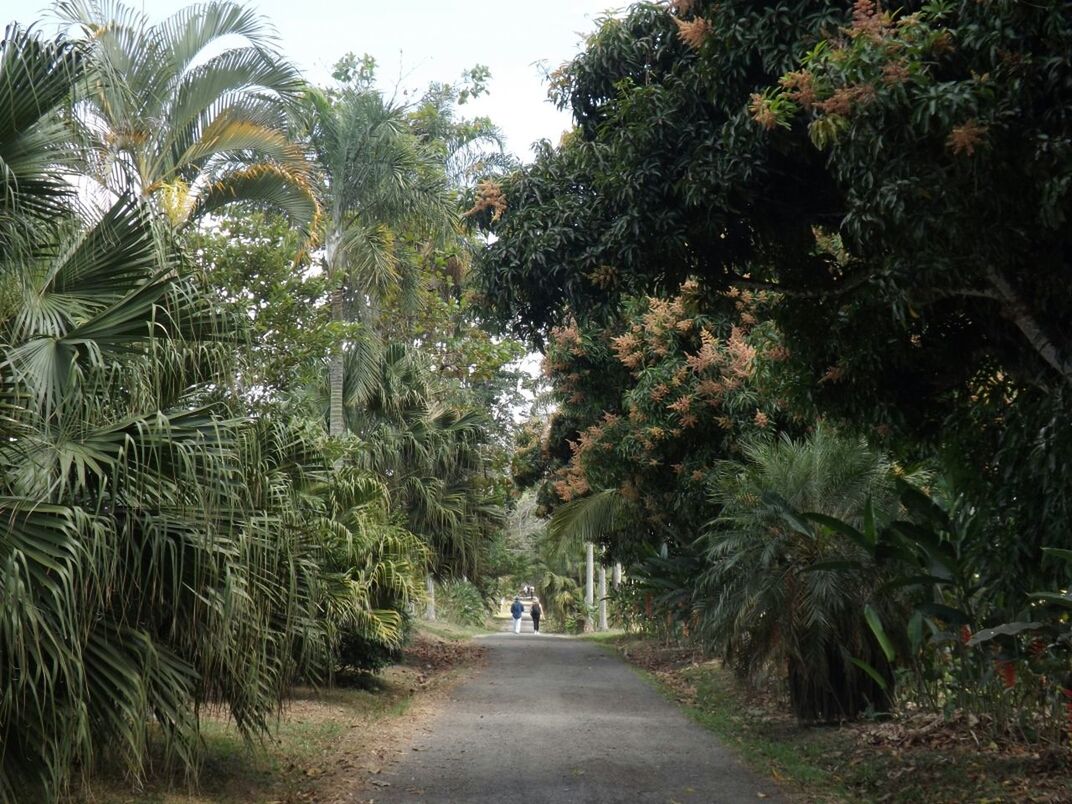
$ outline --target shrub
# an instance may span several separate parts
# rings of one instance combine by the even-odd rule
[[[437,600],[440,615],[454,624],[469,626],[480,626],[484,624],[488,614],[484,597],[474,584],[465,580],[450,580],[440,584]]]

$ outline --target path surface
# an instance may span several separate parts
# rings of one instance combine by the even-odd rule
[[[430,732],[414,740],[395,767],[378,776],[377,785],[364,794],[377,802],[476,802],[502,804],[637,802],[780,802],[773,783],[747,772],[712,735],[691,721],[621,660],[588,641],[567,637],[513,633],[490,636],[480,641],[489,649],[486,667],[456,688],[442,711],[428,725]]]

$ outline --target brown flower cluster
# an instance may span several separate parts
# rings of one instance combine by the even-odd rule
[[[899,60],[889,62],[883,66],[883,82],[889,86],[898,85],[905,82],[911,77],[911,73],[907,64],[904,61]]]
[[[865,105],[875,99],[876,95],[875,87],[869,84],[856,84],[837,88],[828,99],[815,103],[815,108],[828,114],[833,114],[847,117],[857,105]]]
[[[781,344],[774,344],[768,346],[765,351],[764,355],[767,360],[774,362],[783,362],[789,359],[791,355],[790,350],[785,346]]]
[[[805,69],[788,73],[780,79],[779,83],[785,91],[786,96],[806,111],[811,109],[815,105],[817,98],[813,74]]]
[[[680,397],[674,402],[667,405],[667,409],[683,416],[689,412],[694,401],[695,397],[689,394],[687,394]]]
[[[749,111],[753,120],[766,130],[772,130],[778,126],[778,117],[774,110],[770,99],[759,93],[753,93],[750,97]]]
[[[985,143],[988,128],[973,118],[960,125],[953,128],[947,140],[948,147],[957,155],[973,156],[976,150]]]
[[[567,325],[563,327],[557,327],[552,330],[551,335],[552,340],[557,348],[563,351],[567,351],[575,357],[581,357],[585,354],[579,327],[576,321],[571,319]]]
[[[712,31],[712,26],[704,17],[697,17],[687,21],[674,16],[674,21],[677,26],[679,38],[692,49],[697,50],[702,46]]]
[[[845,371],[843,367],[835,365],[829,367],[819,381],[821,383],[836,383],[841,381],[845,375]]]
[[[610,288],[616,285],[618,281],[618,272],[613,266],[607,265],[600,265],[599,267],[587,275],[589,280],[597,287],[605,289]]]
[[[479,182],[476,189],[476,196],[474,206],[465,212],[463,216],[468,217],[479,214],[488,209],[492,210],[492,222],[498,221],[507,209],[507,201],[501,185],[492,179],[486,179]]]
[[[866,36],[877,40],[885,35],[892,26],[892,17],[887,13],[882,11],[880,4],[874,0],[856,0],[853,7],[852,22],[848,34],[853,37]]]
[[[731,330],[731,334],[726,344],[726,349],[729,356],[728,367],[729,373],[740,379],[747,379],[753,374],[756,349],[747,341],[745,333],[741,328],[735,326]]]
[[[686,355],[686,363],[694,372],[698,374],[721,365],[723,361],[723,357],[719,348],[719,341],[709,330],[703,329],[701,333],[701,347],[695,355]]]
[[[644,356],[641,350],[642,342],[635,331],[631,331],[620,336],[611,339],[611,345],[619,361],[628,368],[636,369],[644,362]]]

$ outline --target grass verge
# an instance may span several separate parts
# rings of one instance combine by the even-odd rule
[[[288,700],[269,738],[249,746],[222,712],[203,714],[204,760],[195,786],[178,774],[170,774],[162,769],[153,770],[141,788],[133,791],[129,782],[116,773],[103,772],[76,791],[72,800],[109,804],[235,804],[253,801],[292,802],[332,800],[337,793],[377,774],[385,763],[393,744],[402,738],[405,717],[415,705],[424,705],[447,687],[479,659],[482,649],[468,641],[471,635],[482,631],[443,623],[420,625],[400,664],[389,667],[380,674],[361,677],[348,686],[319,689],[297,688]]]
[[[637,666],[665,695],[680,704],[689,715],[735,750],[756,772],[774,779],[797,802],[922,802],[937,804],[960,802],[1031,802],[1042,804],[1072,801],[1072,773],[1067,756],[1048,755],[1028,746],[999,746],[982,742],[963,724],[948,724],[933,717],[856,723],[833,727],[805,727],[796,723],[780,700],[745,690],[719,662],[704,660],[688,650],[670,649],[628,635],[602,636],[596,640]]]

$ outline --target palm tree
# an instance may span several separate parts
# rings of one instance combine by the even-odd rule
[[[400,235],[405,229],[411,234],[423,233],[434,238],[451,229],[455,217],[439,157],[409,131],[403,109],[385,101],[382,94],[364,87],[348,86],[333,94],[310,92],[310,139],[321,172],[319,194],[324,216],[321,264],[332,288],[333,320],[340,324],[357,316],[367,325],[366,335],[373,338],[378,300],[398,283],[407,261],[401,257]],[[343,389],[345,370],[344,349],[340,347],[330,358],[329,434],[337,437],[345,431]]]
[[[257,14],[234,2],[210,2],[185,8],[159,24],[151,24],[145,15],[116,1],[65,0],[56,6],[61,20],[81,28],[92,65],[80,91],[79,115],[89,136],[97,143],[99,178],[109,187],[133,187],[179,227],[229,203],[245,202],[278,207],[303,226],[312,223],[317,209],[305,154],[290,136],[288,117],[304,87],[298,72],[276,52],[274,36]]]
[[[151,207],[126,194],[93,219],[73,210],[80,151],[64,138],[73,88],[85,70],[83,46],[62,40],[50,42],[10,27],[0,47],[0,163],[5,164],[0,214],[0,467],[0,745],[0,800],[55,800],[78,768],[89,770],[102,755],[124,764],[134,780],[144,772],[151,723],[160,727],[171,758],[193,771],[199,745],[197,707],[210,699],[228,704],[238,726],[248,734],[264,731],[293,675],[324,663],[330,638],[323,616],[322,535],[310,527],[307,486],[328,469],[312,438],[285,421],[239,419],[221,392],[240,333],[233,322],[217,317],[194,277],[180,276],[174,245],[162,239]]]
[[[503,132],[487,117],[459,118],[458,107],[466,100],[460,96],[469,90],[450,84],[432,83],[422,97],[412,115],[412,129],[417,136],[440,153],[450,186],[459,189],[471,187],[478,179],[507,173],[518,166],[516,159],[505,150]]]
[[[742,463],[727,461],[719,466],[711,501],[721,512],[703,535],[708,567],[699,579],[693,601],[704,637],[721,648],[740,672],[758,678],[773,668],[784,667],[793,708],[800,719],[826,721],[854,717],[867,706],[886,709],[893,678],[891,665],[863,616],[869,606],[891,619],[904,615],[897,595],[877,592],[886,573],[864,549],[830,529],[810,528],[796,511],[821,514],[861,526],[865,519],[889,522],[899,511],[891,463],[861,440],[843,437],[822,426],[800,442],[785,437],[746,446]],[[825,571],[828,566],[839,566],[840,572]]]
[[[346,353],[344,393],[346,424],[360,444],[351,458],[361,469],[385,480],[393,511],[402,517],[406,527],[429,547],[429,571],[440,577],[478,575],[482,551],[489,535],[505,521],[502,509],[492,498],[485,453],[489,427],[485,415],[444,403],[426,358],[416,350],[398,342],[385,346],[375,339],[357,339]]]

